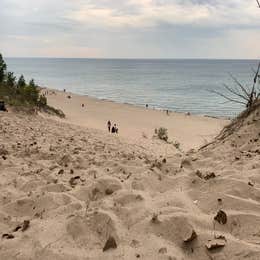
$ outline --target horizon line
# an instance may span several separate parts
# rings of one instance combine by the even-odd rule
[[[105,57],[103,58],[99,57],[93,58],[95,57],[46,57],[38,56],[40,57],[30,56],[23,56],[19,57],[11,56],[6,56],[3,58],[12,59],[77,59],[100,60],[260,60],[260,56],[259,58],[202,58],[177,58],[134,58],[117,58]]]

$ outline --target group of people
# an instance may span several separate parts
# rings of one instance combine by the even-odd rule
[[[118,133],[118,128],[116,124],[113,125],[113,127],[111,122],[110,119],[107,123],[108,131],[112,133]],[[111,125],[112,127],[111,129]]]

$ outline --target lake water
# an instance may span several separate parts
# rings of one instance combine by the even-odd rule
[[[18,77],[21,73],[28,80],[33,77],[38,85],[63,90],[65,87],[65,90],[79,94],[86,95],[102,99],[106,99],[122,103],[128,103],[143,106],[148,103],[150,107],[161,109],[167,109],[180,112],[188,112],[213,116],[230,117],[234,116],[240,112],[242,108],[240,105],[232,103],[226,103],[224,99],[210,92],[209,90],[216,90],[225,93],[223,83],[233,86],[235,85],[228,73],[232,73],[243,85],[252,86],[253,74],[252,68],[257,68],[258,61],[254,60],[147,60],[109,59],[65,59],[43,58],[7,58],[8,71],[13,71]]]

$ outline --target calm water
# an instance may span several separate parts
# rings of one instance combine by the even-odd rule
[[[27,80],[34,78],[39,85],[63,90],[64,88],[72,92],[85,95],[112,100],[117,102],[134,104],[143,106],[148,103],[151,107],[170,110],[215,116],[234,116],[241,110],[241,106],[233,103],[224,103],[224,99],[209,92],[208,90],[213,90],[224,91],[223,87],[223,83],[234,85],[229,75],[230,72],[238,78],[243,84],[251,86],[253,74],[252,69],[257,66],[257,61],[251,60],[139,60],[85,59],[61,59],[21,58],[8,58],[6,61],[8,66],[8,70],[14,72],[18,75],[23,73]]]

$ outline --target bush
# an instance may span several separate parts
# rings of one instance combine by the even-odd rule
[[[47,104],[47,98],[45,96],[41,95],[40,96],[38,103],[38,106],[41,107],[45,107]]]
[[[157,130],[158,129],[155,129],[155,133],[159,139],[164,141],[167,142],[168,140],[168,130],[165,128],[161,127]]]

